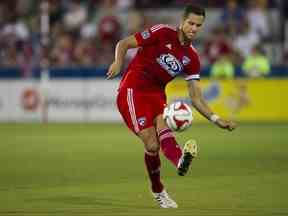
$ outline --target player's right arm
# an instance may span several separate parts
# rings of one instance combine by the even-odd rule
[[[109,79],[115,77],[121,70],[126,54],[128,49],[138,47],[138,43],[134,35],[131,35],[119,41],[116,46],[115,51],[115,57],[114,61],[110,66],[106,75],[107,75],[107,79]]]

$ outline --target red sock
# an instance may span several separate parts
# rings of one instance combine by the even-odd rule
[[[158,135],[160,143],[161,148],[163,153],[168,160],[169,160],[177,167],[179,160],[180,159],[182,155],[182,151],[181,148],[177,143],[175,138],[170,128],[165,128],[159,131],[158,130]]]
[[[163,184],[161,183],[160,176],[160,168],[161,164],[159,155],[157,152],[157,155],[152,155],[148,153],[145,153],[145,162],[148,173],[151,183],[153,192],[158,193],[162,192],[163,188]]]

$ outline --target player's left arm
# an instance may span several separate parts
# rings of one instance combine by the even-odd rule
[[[226,129],[230,131],[234,130],[236,128],[236,124],[233,122],[228,120],[224,120],[214,113],[213,112],[206,102],[202,95],[202,91],[200,85],[200,81],[198,80],[189,80],[188,83],[188,88],[189,94],[191,98],[193,107],[200,113],[209,120],[213,122],[219,127],[223,129]]]

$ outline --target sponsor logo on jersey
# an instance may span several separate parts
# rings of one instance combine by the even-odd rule
[[[189,64],[191,60],[186,56],[183,56],[182,61],[183,65],[188,65]]]
[[[159,55],[161,56],[157,58],[157,61],[163,69],[167,71],[173,77],[182,72],[183,68],[182,64],[181,63],[176,57],[171,54],[167,53],[169,54],[165,54]]]
[[[142,32],[141,35],[144,40],[149,38],[150,36],[150,34],[148,30],[146,30]]]
[[[141,117],[137,119],[138,124],[143,127],[145,125],[146,121],[146,117]]]

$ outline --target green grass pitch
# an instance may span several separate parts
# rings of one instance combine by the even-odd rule
[[[200,147],[200,154],[198,159],[193,161],[193,169],[184,177],[177,176],[175,169],[169,162],[162,157],[162,176],[167,189],[170,194],[178,203],[179,209],[159,209],[151,196],[143,162],[143,147],[139,140],[121,124],[0,124],[0,215],[39,216],[49,215],[80,216],[110,216],[114,215],[133,216],[141,215],[164,216],[213,216],[264,216],[268,215],[281,216],[288,215],[288,124],[277,124],[264,123],[260,124],[241,124],[235,132],[226,132],[210,124],[195,124],[185,132],[177,134],[177,140],[183,143],[187,138],[193,138],[197,140]]]

